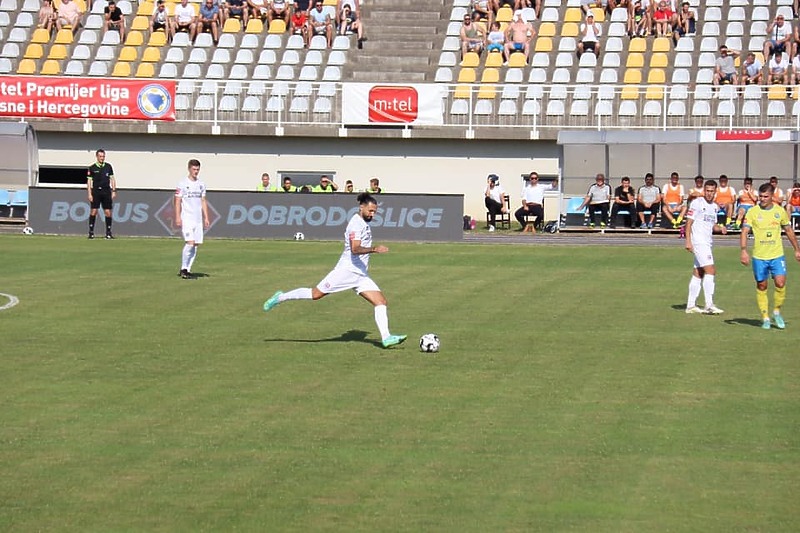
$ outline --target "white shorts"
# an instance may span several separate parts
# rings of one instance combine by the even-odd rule
[[[182,233],[185,241],[187,242],[192,241],[196,244],[202,244],[203,242],[204,230],[202,222],[198,223],[188,223],[184,222],[182,229]]]
[[[700,245],[694,245],[693,248],[694,258],[695,256],[694,265],[696,268],[700,268],[715,264],[714,262],[712,251],[712,247],[708,245],[702,244]]]
[[[367,275],[343,269],[334,269],[317,285],[317,289],[326,294],[340,292],[349,289],[354,289],[357,294],[368,291],[381,291],[376,283]]]

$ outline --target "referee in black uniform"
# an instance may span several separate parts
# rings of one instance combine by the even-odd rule
[[[98,209],[101,205],[104,211],[106,228],[105,239],[113,239],[112,228],[112,215],[113,201],[116,196],[116,184],[112,166],[105,162],[105,152],[102,148],[96,151],[97,161],[88,168],[87,175],[87,183],[88,197],[91,207],[88,238],[93,240],[95,224]]]

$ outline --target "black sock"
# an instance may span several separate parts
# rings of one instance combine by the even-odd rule
[[[105,219],[106,229],[106,233],[109,234],[111,233],[112,222],[112,218],[111,216],[107,216]]]
[[[89,231],[90,233],[94,233],[95,222],[96,220],[96,215],[90,215],[89,220]]]

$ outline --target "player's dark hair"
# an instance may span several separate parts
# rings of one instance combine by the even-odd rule
[[[366,192],[362,192],[357,196],[357,200],[359,205],[372,204],[377,204],[377,202],[373,196]]]
[[[743,181],[745,184],[748,183],[752,183],[753,181],[752,177],[745,177]]]
[[[96,150],[96,155],[99,155],[100,153],[104,154],[106,153],[104,149],[100,149]]]
[[[764,193],[768,192],[773,195],[775,190],[774,187],[771,183],[767,182],[768,183],[764,183],[758,188],[759,193]]]
[[[196,159],[190,159],[188,162],[188,167],[200,167],[201,165],[201,163]]]
[[[712,179],[705,181],[704,186],[705,187],[709,186],[713,186],[715,188],[719,187],[718,186],[717,182],[714,180],[710,180]]]
[[[728,179],[727,175],[723,174],[722,173],[719,177],[720,181],[721,180],[725,179],[726,180]]]
[[[649,172],[645,174],[645,179],[650,178],[654,178],[654,177],[653,173]]]

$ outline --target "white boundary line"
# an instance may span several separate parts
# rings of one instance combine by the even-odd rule
[[[6,297],[9,301],[8,303],[0,307],[0,311],[6,310],[11,308],[15,306],[19,303],[19,299],[13,295],[2,293],[0,293],[0,297]]]

